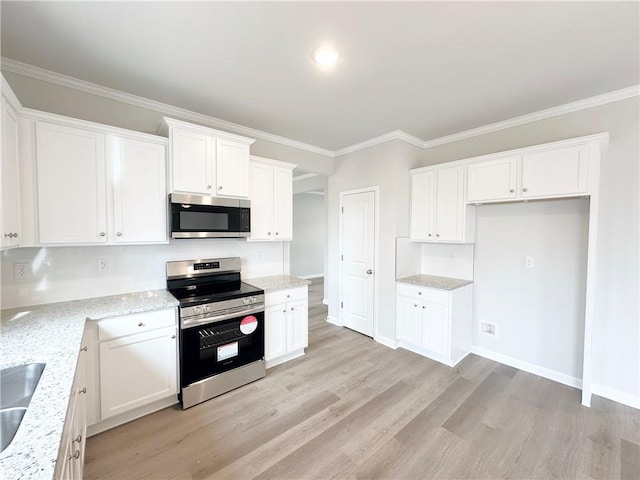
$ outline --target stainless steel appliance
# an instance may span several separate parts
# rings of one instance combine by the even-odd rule
[[[244,200],[220,198],[200,195],[170,194],[171,214],[171,238],[205,238],[228,237],[248,237],[250,233],[250,200]]]
[[[259,379],[265,376],[264,347],[264,291],[241,281],[240,272],[240,257],[167,262],[167,289],[180,301],[180,373],[181,391],[180,398],[184,409]]]

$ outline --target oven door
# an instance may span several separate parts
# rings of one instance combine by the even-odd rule
[[[182,387],[186,387],[193,383],[211,376],[228,371],[264,358],[264,312],[261,311],[215,322],[202,324],[181,330],[181,381]]]

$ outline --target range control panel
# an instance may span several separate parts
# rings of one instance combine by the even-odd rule
[[[217,262],[196,263],[193,265],[193,269],[196,270],[200,270],[219,269],[220,267],[220,262],[215,261]]]

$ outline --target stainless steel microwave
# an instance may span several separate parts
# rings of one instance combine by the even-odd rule
[[[248,237],[250,233],[250,200],[244,200],[220,198],[200,195],[170,194],[169,197],[171,209],[171,238],[199,238]]]

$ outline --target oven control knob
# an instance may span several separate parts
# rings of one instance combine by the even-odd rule
[[[250,303],[250,299],[248,297],[244,297],[242,300],[245,305],[249,303]]]
[[[194,309],[193,310],[194,314],[200,314],[202,310],[200,306],[196,306],[192,308]]]

